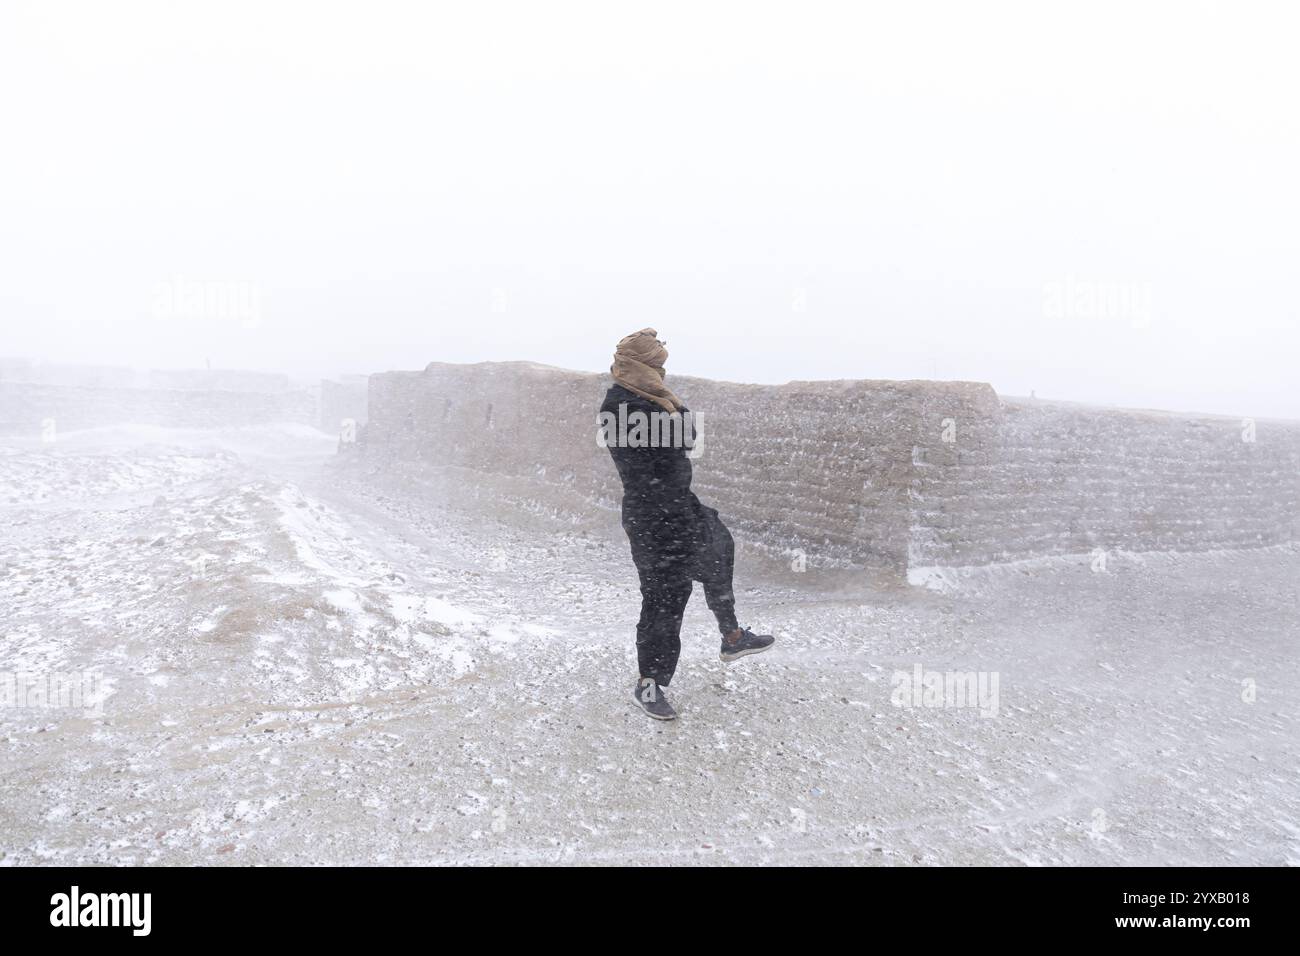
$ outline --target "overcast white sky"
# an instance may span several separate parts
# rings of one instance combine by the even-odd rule
[[[603,371],[621,334],[652,324],[670,344],[669,371],[760,383],[805,378],[953,378],[989,381],[1002,393],[1249,415],[1300,417],[1296,288],[1300,153],[1296,16],[1284,4],[1144,3],[582,4],[70,3],[3,1],[0,24],[0,355],[110,364],[276,368],[303,375],[420,367],[429,361],[528,360]],[[222,294],[257,305],[255,317],[221,305]]]

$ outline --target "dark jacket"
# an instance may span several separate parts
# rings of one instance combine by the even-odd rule
[[[622,522],[628,534],[634,559],[639,566],[645,562],[660,563],[691,558],[708,539],[710,518],[717,513],[703,506],[691,490],[692,466],[685,447],[633,447],[619,442],[613,434],[607,445],[623,485]],[[648,417],[663,410],[660,406],[615,383],[608,391],[599,411],[619,418],[619,405],[627,404],[627,415],[640,411]]]

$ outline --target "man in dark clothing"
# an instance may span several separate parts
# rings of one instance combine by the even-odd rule
[[[620,340],[611,371],[615,379],[600,408],[601,440],[609,450],[623,485],[622,520],[640,580],[642,604],[637,630],[639,677],[634,696],[651,717],[667,720],[677,716],[662,691],[671,681],[680,653],[680,628],[694,580],[702,582],[708,606],[715,616],[722,634],[721,657],[726,662],[768,649],[775,639],[738,626],[733,590],[734,540],[715,510],[702,504],[690,488],[692,465],[688,453],[695,442],[694,416],[662,382],[667,352],[654,329],[646,329]]]

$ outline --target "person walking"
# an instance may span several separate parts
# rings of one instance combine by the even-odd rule
[[[663,693],[675,672],[681,648],[680,633],[684,611],[696,580],[703,585],[706,603],[716,617],[721,635],[720,658],[727,663],[771,648],[775,639],[738,625],[733,587],[734,540],[715,509],[705,506],[691,490],[692,464],[688,453],[694,430],[692,413],[664,383],[667,348],[652,327],[625,336],[617,345],[611,370],[614,380],[600,407],[601,441],[608,448],[624,489],[620,515],[639,577],[642,605],[636,633],[639,674],[633,696],[651,718],[670,721],[678,715]],[[652,428],[669,441],[650,441]]]

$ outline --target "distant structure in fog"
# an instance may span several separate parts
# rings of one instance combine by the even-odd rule
[[[334,380],[322,379],[320,383],[320,430],[338,435],[348,421],[359,427],[367,422],[369,375],[346,375]]]
[[[50,422],[56,435],[81,429],[127,424],[196,428],[253,425],[283,422],[316,425],[318,418],[318,399],[312,390],[294,386],[285,375],[241,370],[154,370],[146,373],[127,368],[44,364],[7,359],[0,360],[0,435],[39,436]]]
[[[141,373],[130,367],[43,363],[15,357],[0,357],[0,382],[10,382],[47,385],[109,387],[136,387],[142,384]]]
[[[192,390],[210,390],[272,393],[289,391],[291,387],[290,379],[286,374],[230,369],[154,369],[149,372],[149,387],[167,389]]]

